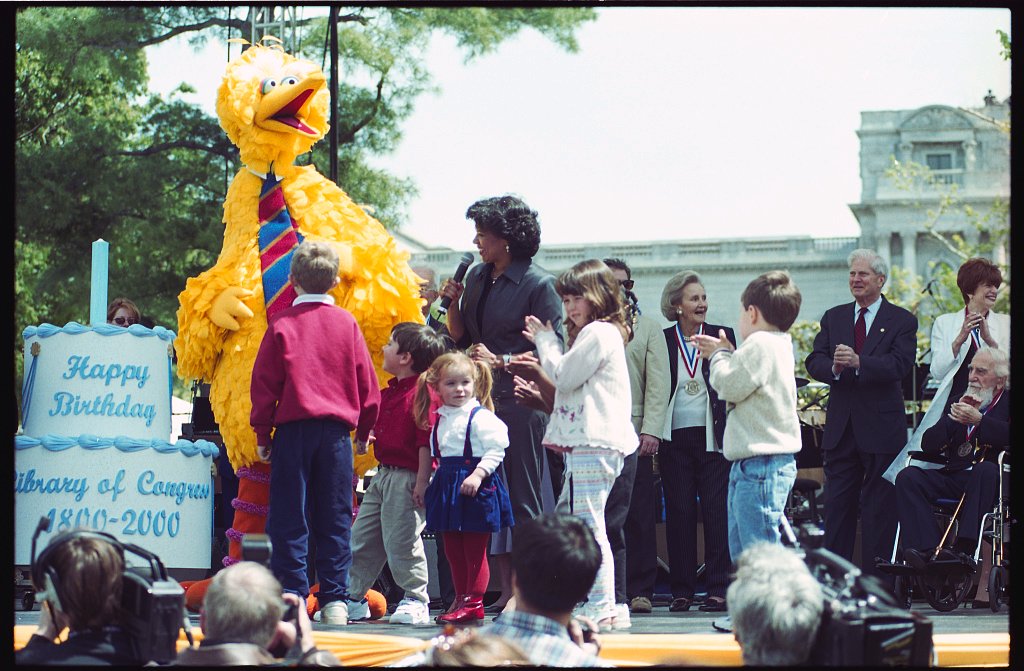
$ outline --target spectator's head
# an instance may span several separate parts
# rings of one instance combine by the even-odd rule
[[[265,648],[271,643],[286,607],[280,583],[266,567],[256,562],[242,561],[219,571],[212,580],[204,598],[200,624],[205,637],[223,642],[240,643],[249,643]]]
[[[986,348],[977,352],[968,366],[968,386],[960,400],[970,403],[976,407],[986,407],[992,400],[995,395],[1005,388],[1009,387],[1009,357],[1004,351],[996,348]]]
[[[474,222],[478,234],[474,239],[483,262],[490,263],[507,258],[513,260],[530,259],[538,252],[540,241],[540,226],[538,220],[538,213],[530,208],[525,202],[516,196],[506,195],[479,200],[472,204],[466,212],[466,217]]]
[[[417,266],[410,269],[420,278],[420,296],[426,301],[421,310],[425,317],[429,314],[430,307],[439,296],[439,290],[436,274],[434,270],[428,266]]]
[[[479,634],[472,630],[463,629],[454,636],[442,636],[435,640],[434,645],[426,651],[426,666],[478,667],[482,668],[516,666],[534,666],[521,648],[510,640],[494,634]]]
[[[678,272],[669,279],[663,290],[660,303],[661,311],[665,319],[674,322],[682,320],[700,323],[704,321],[708,305],[706,294],[701,277],[693,270],[684,270]]]
[[[582,520],[572,515],[545,513],[516,527],[516,538],[511,555],[513,587],[517,598],[517,609],[551,615],[564,616],[570,614],[574,607],[587,596],[593,584],[602,560],[600,550],[592,532]]]
[[[407,360],[401,355],[408,355],[408,363],[413,373],[419,374],[427,370],[436,358],[447,351],[447,341],[445,336],[426,325],[413,322],[401,322],[392,328],[390,342],[384,347],[385,363],[384,369],[389,373],[397,374],[395,370],[391,370],[395,365],[388,364],[393,356],[399,364]]]
[[[109,625],[122,624],[124,615],[121,607],[125,561],[121,547],[98,533],[82,530],[71,530],[57,534],[40,554],[33,565],[33,581],[37,589],[45,593],[45,599],[55,611],[59,610],[71,631],[98,630]]]
[[[855,250],[848,255],[849,279],[849,285],[851,293],[859,305],[866,307],[877,300],[886,281],[888,273],[888,267],[886,261],[874,250],[861,248]]]
[[[957,285],[961,292],[966,306],[974,304],[975,309],[989,310],[994,305],[998,290],[1002,282],[1002,273],[996,265],[987,259],[979,257],[974,257],[965,261],[960,267],[957,274]]]
[[[741,649],[744,665],[780,666],[802,664],[809,658],[823,616],[824,598],[822,590],[802,559],[794,551],[777,544],[764,542],[750,546],[739,556],[734,580],[727,589],[727,602],[735,637]]]
[[[292,256],[290,268],[290,279],[298,293],[317,294],[324,294],[331,290],[339,281],[339,255],[333,244],[323,241],[315,241],[306,239],[295,250]]]
[[[616,326],[620,331],[626,343],[629,338],[627,312],[621,287],[609,267],[597,259],[589,259],[577,263],[559,275],[555,284],[555,290],[562,299],[566,314],[565,322],[569,346],[573,344],[580,331],[588,324],[594,321],[603,321]],[[579,298],[583,298],[582,302],[572,303]]]
[[[760,275],[748,284],[741,296],[741,303],[748,316],[752,307],[756,309],[771,328],[770,330],[787,331],[797,318],[802,300],[800,292],[787,271],[775,270]],[[740,333],[745,338],[748,334]],[[741,332],[743,322],[741,318]]]
[[[135,303],[128,299],[123,297],[119,297],[112,300],[107,309],[107,323],[116,325],[126,327],[139,323],[141,319],[141,314]]]

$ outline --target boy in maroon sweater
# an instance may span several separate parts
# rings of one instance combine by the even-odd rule
[[[339,255],[329,243],[305,241],[294,250],[289,278],[298,296],[291,305],[271,317],[255,361],[251,385],[252,411],[250,421],[256,435],[260,459],[268,464],[273,456],[266,528],[273,548],[270,567],[284,589],[305,599],[309,592],[307,573],[308,537],[312,532],[316,549],[315,566],[320,585],[321,621],[328,624],[347,625],[347,589],[351,550],[353,453],[349,435],[354,428],[357,448],[364,448],[379,411],[380,393],[374,368],[364,339],[354,318],[326,293],[338,284]]]
[[[413,403],[420,373],[428,369],[435,359],[446,351],[446,338],[426,325],[403,321],[393,328],[390,340],[383,348],[383,369],[394,376],[381,393],[381,410],[373,431],[374,455],[380,464],[365,493],[352,529],[353,562],[350,573],[350,595],[359,598],[370,588],[386,562],[398,586],[404,590],[404,596],[389,621],[398,624],[429,624],[427,559],[421,535],[425,526],[424,495],[432,470],[428,431],[418,427],[413,418]],[[363,600],[347,604],[351,620],[369,618],[368,604]]]

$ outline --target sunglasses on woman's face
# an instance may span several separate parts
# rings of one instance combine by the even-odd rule
[[[633,289],[634,283],[633,279],[627,279],[625,280],[619,280],[622,287],[628,291]]]
[[[128,326],[133,325],[138,323],[138,322],[130,318],[118,316],[113,319],[114,323],[120,326]]]

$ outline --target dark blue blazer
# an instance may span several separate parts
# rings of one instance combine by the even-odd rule
[[[709,360],[702,359],[701,369],[706,387],[708,391],[711,404],[714,436],[719,450],[723,447],[724,432],[726,419],[726,403],[719,398],[709,381]],[[678,380],[678,363],[679,351],[675,331],[675,324],[664,329],[669,353],[670,375],[670,386],[669,409],[671,407]],[[736,340],[733,329],[718,325],[704,324],[704,333],[717,338],[720,330],[724,330],[729,341],[735,348]]]
[[[833,449],[840,440],[848,422],[853,422],[853,433],[859,450],[866,453],[897,454],[907,442],[907,425],[902,382],[916,359],[918,320],[912,313],[887,301],[884,297],[867,335],[860,357],[859,373],[851,368],[844,369],[837,381],[832,374],[833,355],[837,345],[844,344],[852,347],[854,342],[854,302],[846,303],[829,309],[822,318],[820,330],[815,338],[812,350],[805,360],[806,369],[813,378],[830,386],[825,427],[822,439],[822,450]]]
[[[946,415],[942,415],[934,425],[925,431],[922,437],[921,446],[926,453],[937,454],[944,451],[948,461],[943,470],[950,472],[963,470],[975,463],[973,451],[965,456],[959,456],[957,449],[966,439],[967,426],[951,419]],[[997,403],[986,412],[971,438],[971,443],[980,446],[988,445],[985,460],[995,464],[997,453],[1009,447],[1010,407],[1010,391],[1005,389]]]

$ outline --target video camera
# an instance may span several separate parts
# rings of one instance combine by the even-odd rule
[[[261,564],[269,569],[272,552],[272,545],[268,535],[257,533],[248,533],[243,535],[241,542],[241,556],[243,561],[252,561]],[[295,604],[286,602],[286,609],[281,619],[285,622],[291,622],[296,621],[296,627],[298,627],[296,619],[297,611]]]
[[[820,666],[924,666],[935,665],[931,621],[923,616],[900,607],[893,596],[877,578],[863,574],[855,565],[822,547],[823,537],[821,530],[811,523],[802,524],[795,534],[787,519],[782,518],[784,543],[794,548],[802,557],[824,593],[825,603],[823,619],[807,665]]]
[[[138,658],[160,664],[175,660],[180,629],[184,630],[191,645],[192,639],[189,620],[185,614],[184,591],[180,584],[169,576],[159,557],[145,549],[132,544],[124,544],[111,534],[98,531],[79,529],[62,532],[54,537],[37,558],[36,544],[39,534],[49,529],[50,519],[44,515],[37,526],[32,539],[32,580],[40,600],[47,600],[60,609],[62,589],[60,576],[51,564],[54,549],[76,538],[91,538],[107,541],[123,554],[130,553],[143,559],[145,564],[136,566],[126,566],[122,578],[122,607],[125,613],[124,627],[129,633]]]

